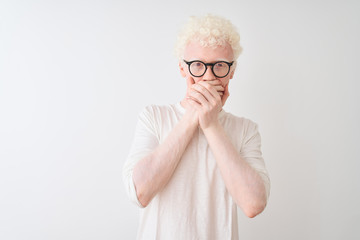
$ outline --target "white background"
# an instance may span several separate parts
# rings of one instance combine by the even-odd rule
[[[266,210],[254,219],[248,219],[239,211],[239,226],[241,239],[360,239],[360,188],[359,165],[360,109],[359,103],[360,7],[359,1],[269,1],[263,0],[241,1],[132,1],[85,1],[0,1],[0,239],[135,239],[138,222],[138,208],[127,200],[122,180],[122,168],[130,147],[139,111],[148,104],[164,104],[178,102],[185,94],[185,80],[181,78],[173,52],[177,32],[190,15],[217,14],[230,19],[239,29],[244,50],[240,57],[237,72],[230,85],[230,95],[225,110],[249,118],[259,124],[263,144],[262,149],[272,182],[271,196]]]

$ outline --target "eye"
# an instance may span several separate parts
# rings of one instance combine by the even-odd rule
[[[228,65],[226,63],[222,62],[218,62],[215,64],[215,68],[220,69],[227,69],[228,67]]]
[[[194,67],[201,67],[202,65],[202,63],[200,62],[195,62],[193,63]]]
[[[194,62],[191,64],[191,68],[194,69],[199,69],[197,70],[203,69],[205,65],[201,62],[196,62],[198,61]]]

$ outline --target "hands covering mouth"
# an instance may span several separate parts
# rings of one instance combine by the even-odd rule
[[[220,96],[221,101],[223,106],[229,95],[228,89],[228,85],[224,86],[223,86],[221,81],[216,79],[212,80],[206,81],[200,81],[196,83],[192,82],[192,83],[188,90],[187,94],[187,98],[191,99],[192,100],[201,105],[206,102],[200,100],[205,100],[208,102],[212,101],[217,99],[217,95]]]
[[[228,85],[223,86],[221,81],[219,80],[200,81],[196,83],[191,79],[188,79],[189,83],[186,97],[184,100],[184,106],[196,115],[200,126],[203,130],[209,127],[218,125],[218,115],[222,108],[225,102],[229,95],[228,89]]]

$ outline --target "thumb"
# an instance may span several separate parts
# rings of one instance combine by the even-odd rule
[[[190,76],[187,76],[186,79],[187,87],[189,87],[194,84],[195,84],[195,83],[194,79]]]
[[[186,96],[188,95],[189,91],[190,90],[192,85],[196,83],[195,82],[194,80],[191,76],[187,76],[186,79],[187,88],[186,92]]]

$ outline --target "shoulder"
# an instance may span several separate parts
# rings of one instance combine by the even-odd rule
[[[226,112],[224,115],[225,115],[225,120],[227,124],[232,125],[232,127],[240,128],[240,129],[248,131],[252,131],[257,130],[258,126],[258,124],[250,119],[244,117],[240,117],[235,115],[231,113]]]
[[[152,104],[144,107],[141,111],[141,113],[152,114],[160,113],[164,112],[168,112],[172,110],[173,109],[173,105],[172,104],[164,105],[158,105]]]
[[[258,128],[258,124],[252,120],[244,117],[239,117],[234,115],[230,113],[227,113],[226,120],[227,118],[228,125],[227,127],[229,136],[239,142],[242,150],[244,145],[248,145],[249,143],[253,143],[257,145],[261,140],[260,134]]]
[[[174,112],[175,110],[175,106],[174,104],[162,105],[158,105],[152,104],[146,106],[140,111],[139,116],[141,118],[148,118],[155,119],[165,117],[169,115],[169,113]]]

